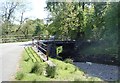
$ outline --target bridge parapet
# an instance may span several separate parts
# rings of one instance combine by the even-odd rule
[[[71,55],[68,53],[70,53],[72,53],[67,51],[71,51],[70,50],[74,51],[75,45],[75,41],[68,41],[54,40],[38,40],[35,44],[36,48],[37,46],[38,51],[40,51],[44,53],[46,55],[54,58],[55,57],[57,56],[57,52],[56,51],[57,47],[62,46],[63,52],[64,53],[65,51],[65,55],[67,53],[69,54],[66,55]]]

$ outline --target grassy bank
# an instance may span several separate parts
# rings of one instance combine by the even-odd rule
[[[39,56],[33,51],[34,50],[30,48],[26,48],[26,49],[23,53],[22,58],[20,64],[20,68],[18,72],[16,73],[15,80],[28,81],[100,81],[102,80],[96,77],[92,77],[88,76],[81,70],[75,66],[69,63],[66,63],[62,61],[50,58],[49,58],[56,66],[54,68],[50,68],[47,64],[40,59],[39,60]],[[29,54],[32,52],[34,54]],[[36,58],[38,59],[35,59]]]

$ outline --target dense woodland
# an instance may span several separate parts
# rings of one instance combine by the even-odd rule
[[[46,2],[47,6],[45,9],[49,13],[48,18],[44,19],[48,22],[45,23],[43,19],[37,19],[33,20],[29,18],[24,18],[24,12],[27,11],[27,7],[25,3],[13,2],[6,2],[1,6],[0,10],[2,34],[2,38],[13,38],[17,40],[15,41],[19,41],[19,37],[23,36],[25,40],[26,39],[31,40],[32,36],[39,36],[39,34],[42,38],[43,39],[48,39],[51,35],[55,35],[56,40],[70,40],[83,41],[81,40],[88,41],[94,41],[98,42],[91,45],[90,45],[81,50],[80,54],[105,54],[114,55],[114,56],[118,54],[118,28],[118,22],[120,21],[118,12],[119,13],[120,12],[119,5],[120,3],[110,2]],[[19,18],[16,17],[17,12],[18,13],[20,14]],[[3,39],[3,43],[7,41]],[[18,21],[17,22],[17,23],[14,22]]]

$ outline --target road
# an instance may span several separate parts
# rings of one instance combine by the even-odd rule
[[[2,81],[10,81],[12,76],[15,74],[17,69],[19,60],[20,60],[21,54],[24,48],[24,46],[28,45],[30,42],[22,42],[18,43],[8,43],[0,44],[0,54],[1,52],[0,57],[0,61],[2,61],[2,63],[0,65],[0,75],[2,75],[0,78],[2,77]]]
[[[10,81],[12,76],[16,73],[17,68],[19,60],[20,60],[21,54],[24,48],[24,46],[28,45],[32,42],[24,42],[20,43],[10,43],[0,44],[0,81],[2,77],[2,81]],[[99,64],[91,63],[90,65],[89,63],[75,62],[77,63],[73,63],[81,69],[86,72],[87,75],[94,76],[98,77],[104,80],[111,81],[117,80],[118,78],[118,67],[116,66],[107,65]]]
[[[120,80],[119,76],[120,76],[119,74],[118,76],[120,67],[116,66],[109,65],[99,64],[87,62],[86,63],[80,62],[75,62],[74,64],[81,69],[87,74],[85,75],[92,76],[100,78],[105,81],[117,81],[119,78]]]

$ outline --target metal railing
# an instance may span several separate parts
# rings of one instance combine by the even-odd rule
[[[35,44],[33,40],[33,43],[32,43],[34,47],[35,45],[38,51],[39,53],[39,51],[43,53],[47,58],[48,61],[48,54],[49,50],[48,49],[48,45],[41,42],[35,42]]]

